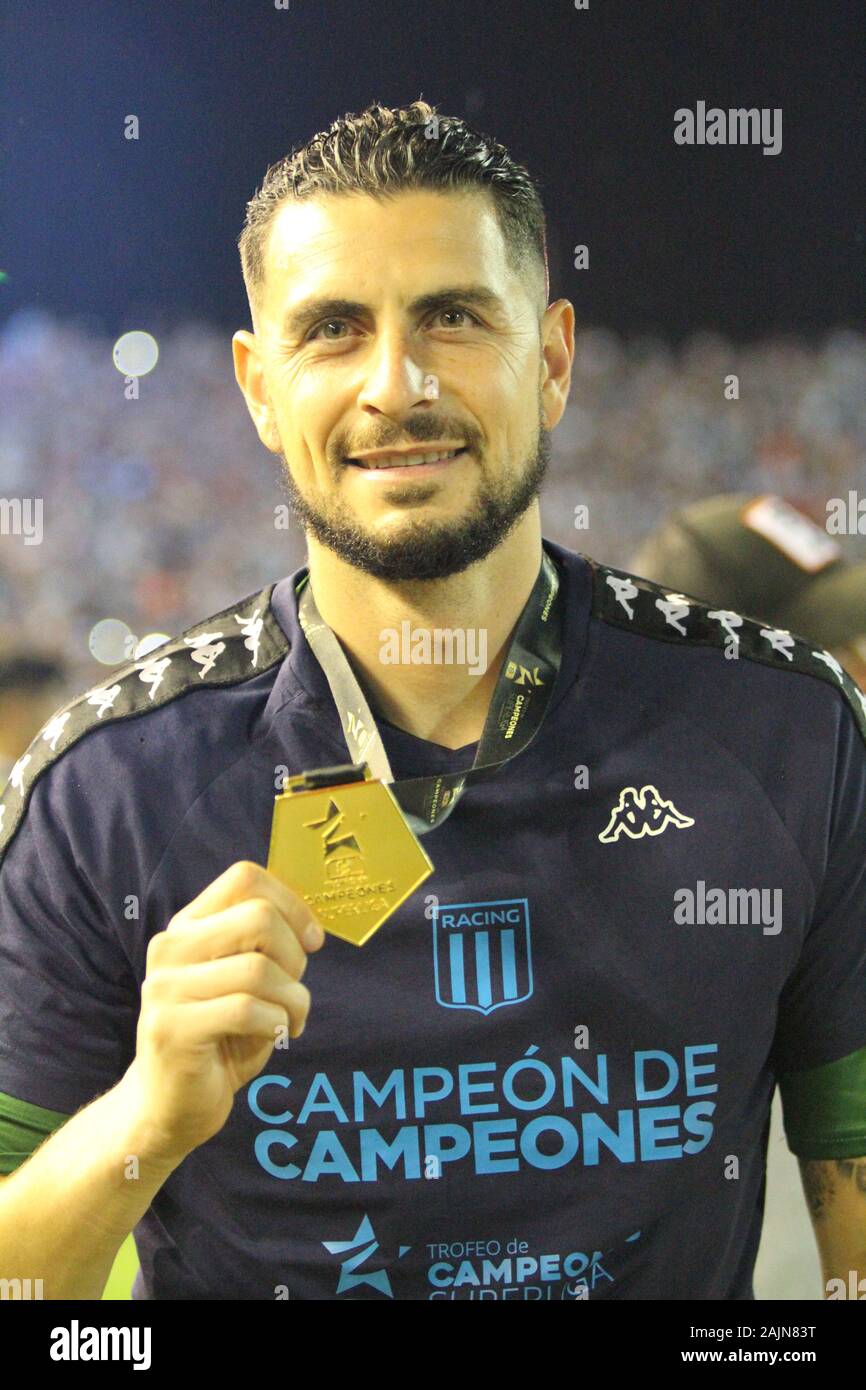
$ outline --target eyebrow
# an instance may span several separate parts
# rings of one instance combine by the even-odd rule
[[[324,296],[307,300],[289,311],[283,321],[283,334],[292,338],[299,336],[309,327],[320,320],[332,317],[366,317],[371,313],[369,306],[359,301]],[[486,286],[478,284],[448,287],[416,297],[408,306],[410,313],[425,314],[451,306],[456,300],[468,306],[495,313],[505,313],[506,306],[502,298]]]

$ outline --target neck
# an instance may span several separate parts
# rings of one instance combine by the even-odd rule
[[[310,583],[320,616],[337,636],[375,713],[416,736],[454,750],[480,738],[495,685],[515,628],[535,582],[541,562],[540,517],[536,501],[502,542],[487,558],[444,580],[396,582],[381,580],[360,571],[308,535]]]

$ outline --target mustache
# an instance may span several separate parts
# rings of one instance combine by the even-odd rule
[[[451,427],[445,422],[434,421],[428,418],[423,423],[417,422],[409,429],[404,430],[402,434],[391,432],[389,434],[363,441],[356,441],[350,446],[343,447],[337,455],[338,460],[354,456],[359,452],[406,448],[413,444],[422,444],[432,441],[452,439],[465,441],[469,450],[474,448],[473,434],[468,432],[464,427]]]

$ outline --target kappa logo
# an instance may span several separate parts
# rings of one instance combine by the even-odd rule
[[[617,841],[623,831],[631,838],[638,839],[646,835],[659,835],[670,825],[680,828],[686,828],[694,824],[694,819],[679,812],[670,800],[663,798],[655,786],[647,784],[639,791],[633,786],[627,786],[621,792],[606,827],[598,836],[599,840],[606,843]]]
[[[351,1240],[333,1241],[322,1241],[323,1246],[330,1254],[346,1254],[347,1258],[341,1262],[339,1283],[336,1290],[337,1296],[360,1285],[367,1284],[393,1300],[394,1295],[388,1273],[384,1268],[368,1269],[360,1274],[355,1272],[380,1249],[369,1216],[365,1214]],[[400,1245],[397,1258],[402,1258],[412,1247]]]
[[[219,631],[210,633],[201,633],[191,637],[184,637],[184,642],[192,649],[190,654],[193,662],[200,666],[199,676],[202,680],[214,667],[218,658],[226,650],[226,643],[221,640],[225,634]]]

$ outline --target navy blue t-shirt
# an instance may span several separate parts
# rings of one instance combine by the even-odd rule
[[[332,937],[308,962],[311,1011],[303,1037],[275,1050],[258,1078],[240,1090],[225,1128],[180,1163],[134,1231],[141,1262],[133,1297],[180,1299],[749,1299],[762,1219],[769,1108],[777,1076],[838,1059],[866,1045],[866,700],[828,654],[756,621],[719,611],[545,542],[562,575],[565,618],[563,663],[538,737],[488,782],[468,788],[452,816],[423,839],[436,871],[362,949]],[[298,572],[199,624],[58,711],[18,763],[0,801],[0,1093],[69,1114],[116,1084],[132,1060],[148,940],[235,860],[266,862],[274,798],[284,775],[349,760],[327,683],[296,621]],[[450,751],[381,724],[396,778],[470,766],[476,747]]]

